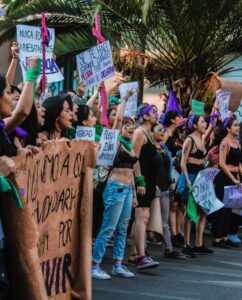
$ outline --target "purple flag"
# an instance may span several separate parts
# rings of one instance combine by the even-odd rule
[[[177,100],[175,94],[173,90],[172,89],[169,93],[169,97],[167,107],[166,112],[173,110],[177,111],[182,118],[182,112]]]

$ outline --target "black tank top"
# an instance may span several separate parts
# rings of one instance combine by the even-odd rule
[[[156,172],[154,172],[153,167],[153,160],[157,154],[157,150],[155,144],[152,143],[144,131],[144,133],[147,138],[147,143],[142,146],[140,153],[139,159],[141,171],[141,174],[145,177],[146,187],[147,192],[149,193],[149,189],[151,189],[153,194],[153,188],[155,192],[156,182]]]
[[[133,169],[133,165],[138,161],[138,158],[136,156],[132,156],[120,146],[116,155],[115,158],[113,165],[113,168],[124,168]]]
[[[226,164],[229,165],[230,165],[238,167],[241,162],[241,159],[242,153],[240,148],[235,148],[230,146],[230,148],[226,158]]]

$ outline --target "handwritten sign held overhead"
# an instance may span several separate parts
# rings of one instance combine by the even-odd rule
[[[42,58],[42,43],[41,28],[39,27],[23,25],[17,25],[17,41],[19,45],[20,53],[20,63],[24,80],[26,79],[26,75],[28,58],[32,56],[36,56]],[[48,83],[57,82],[63,80],[64,78],[59,69],[53,57],[53,53],[55,37],[55,32],[53,28],[48,28],[50,38],[49,47],[46,47],[46,54],[45,73]],[[40,76],[43,73],[41,72]]]
[[[75,139],[78,140],[82,140],[95,141],[95,135],[96,131],[94,127],[77,126],[76,131],[76,135]]]
[[[129,98],[126,104],[126,108],[124,114],[124,116],[131,117],[133,117],[135,114],[137,108],[138,92],[138,82],[128,82],[130,83],[125,83],[120,85],[119,88],[120,94],[120,98],[122,99],[125,97],[127,90],[132,90],[134,91],[133,95]]]
[[[218,103],[220,107],[220,111],[222,120],[223,121],[228,117],[229,107],[229,103],[232,91],[232,90],[227,89],[229,90],[218,90],[216,93],[216,100]]]
[[[76,56],[77,66],[80,80],[85,83],[86,87],[91,87],[95,86],[101,82],[115,75],[111,49],[109,41],[105,41],[105,42],[100,44],[81,53]]]
[[[112,166],[117,150],[117,141],[119,133],[119,130],[115,129],[104,129],[102,133],[100,141],[101,147],[98,153],[97,158],[97,165],[100,166]]]
[[[209,168],[199,172],[197,177],[193,185],[193,195],[196,202],[207,215],[212,213],[218,210],[224,206],[222,202],[217,199],[215,193],[213,183],[215,177],[219,171],[218,169],[214,168]]]

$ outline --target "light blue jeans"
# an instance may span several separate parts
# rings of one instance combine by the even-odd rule
[[[99,233],[95,241],[95,244],[93,250],[93,263],[101,263],[103,257],[105,253],[107,243],[110,238],[114,235],[114,247],[113,260],[123,260],[124,253],[125,249],[126,241],[127,230],[131,216],[132,209],[133,191],[132,193],[133,188],[132,185],[126,185],[114,180],[108,180],[103,193],[104,208],[103,220],[101,228]]]

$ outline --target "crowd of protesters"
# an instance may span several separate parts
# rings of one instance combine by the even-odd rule
[[[223,203],[225,186],[240,185],[242,172],[241,133],[240,126],[236,118],[231,112],[222,123],[217,102],[209,113],[202,117],[190,111],[179,111],[176,105],[170,105],[164,112],[158,112],[157,107],[146,103],[141,104],[133,118],[124,116],[126,104],[134,91],[128,90],[123,100],[112,95],[113,90],[117,87],[118,83],[107,91],[107,110],[108,124],[104,126],[102,122],[102,110],[99,92],[101,83],[89,99],[85,99],[85,85],[79,81],[76,92],[72,90],[63,91],[44,100],[40,96],[40,88],[37,83],[41,66],[40,59],[33,57],[29,58],[26,81],[17,86],[13,85],[18,59],[18,44],[12,43],[12,61],[6,76],[0,76],[0,174],[4,178],[14,172],[14,164],[10,157],[36,152],[46,141],[74,139],[77,126],[95,127],[96,131],[95,141],[99,141],[104,127],[111,129],[120,129],[120,134],[117,143],[117,151],[112,167],[107,169],[107,180],[101,190],[94,189],[92,277],[98,279],[108,279],[112,278],[100,266],[107,247],[111,245],[113,249],[113,263],[112,275],[130,278],[136,276],[123,263],[125,250],[129,251],[128,263],[136,266],[138,270],[158,267],[160,262],[152,259],[148,253],[148,244],[152,243],[163,249],[165,259],[183,259],[194,258],[199,254],[214,254],[214,247],[228,249],[239,246],[241,242],[237,234],[242,220],[240,212],[224,207],[207,217],[203,210],[198,207],[198,222],[195,227],[186,212],[188,201],[188,193],[200,171],[208,167],[218,168],[219,172],[214,181],[215,196]],[[1,287],[9,281],[7,262],[9,258],[6,249],[4,231],[4,216],[0,215],[1,219],[0,261]],[[213,237],[212,245],[204,245],[204,229],[209,223]],[[152,207],[155,203],[158,208],[160,220],[153,220]],[[150,230],[150,222],[162,224],[159,231]],[[194,244],[191,243],[191,233],[194,229],[196,234]],[[130,246],[127,250],[126,244],[127,240]]]

